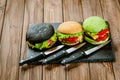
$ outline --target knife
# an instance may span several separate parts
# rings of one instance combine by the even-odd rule
[[[69,57],[62,60],[61,63],[62,64],[64,65],[65,64],[73,61],[77,59],[82,58],[88,55],[89,55],[94,52],[98,50],[106,45],[110,42],[110,40],[108,41],[107,42],[97,46],[85,51],[81,51],[80,53],[76,53],[72,55],[69,56]]]
[[[60,59],[60,58],[69,54],[72,54],[70,53],[78,49],[86,44],[86,41],[85,43],[79,44],[70,48],[66,50],[63,50],[57,53],[50,56],[45,59],[40,60],[38,63],[42,63],[45,64],[50,62],[53,61]]]
[[[64,47],[64,45],[60,45],[56,47],[54,47],[52,48],[43,52],[41,52],[37,54],[31,56],[27,58],[20,61],[19,64],[21,66],[27,63],[29,63],[35,61],[48,55]]]

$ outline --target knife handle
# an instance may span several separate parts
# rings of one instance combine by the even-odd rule
[[[42,62],[44,64],[49,63],[49,62],[57,60],[62,57],[67,55],[67,52],[64,50],[63,50],[59,52],[50,56],[45,59],[40,60],[39,62]]]
[[[40,58],[45,56],[44,52],[41,52],[37,54],[29,57],[20,61],[19,64],[21,66],[27,63],[33,62],[34,61],[40,59]]]
[[[61,63],[62,64],[64,65],[65,64],[73,61],[79,58],[81,58],[85,56],[85,54],[82,50],[82,52],[73,54],[74,55],[69,56],[69,57],[62,60]]]

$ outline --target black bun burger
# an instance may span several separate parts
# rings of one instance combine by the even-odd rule
[[[46,48],[50,48],[53,44],[54,45],[57,39],[56,34],[54,31],[54,29],[52,25],[45,23],[41,23],[43,24],[39,24],[31,25],[28,30],[26,36],[26,41],[29,47],[41,50]]]
[[[92,16],[86,19],[85,20],[83,23],[83,28],[85,32],[86,36],[85,34],[85,40],[90,43],[93,44],[98,45],[96,44],[101,44],[107,41],[108,41],[110,35],[109,34],[108,26],[105,21],[101,18],[97,16]]]
[[[83,40],[83,34],[82,36],[83,33],[81,24],[77,22],[71,21],[67,21],[69,22],[65,22],[61,24],[60,24],[57,30],[57,32],[58,40],[63,44],[71,46],[82,42]]]

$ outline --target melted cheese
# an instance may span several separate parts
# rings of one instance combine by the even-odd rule
[[[90,36],[95,40],[100,36],[97,35],[93,35],[95,36]]]

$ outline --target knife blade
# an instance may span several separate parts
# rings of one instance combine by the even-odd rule
[[[61,63],[62,64],[64,65],[65,64],[73,61],[77,59],[79,59],[86,56],[91,54],[96,51],[108,44],[110,41],[111,40],[108,41],[105,43],[97,46],[85,51],[81,51],[80,53],[76,53],[72,55],[69,56],[69,57],[62,60]]]
[[[54,47],[43,52],[39,52],[39,53],[31,56],[20,61],[19,64],[21,66],[27,63],[29,63],[37,60],[50,54],[54,52],[59,50],[60,49],[64,47],[64,45],[60,45],[56,47]]]
[[[86,44],[86,42],[85,42],[81,44],[79,44],[70,48],[66,50],[63,50],[57,53],[50,56],[45,59],[40,60],[38,63],[42,63],[41,62],[44,64],[49,63],[49,62],[57,60],[64,56],[69,55],[67,54],[71,54],[71,52],[75,51],[80,48]]]

